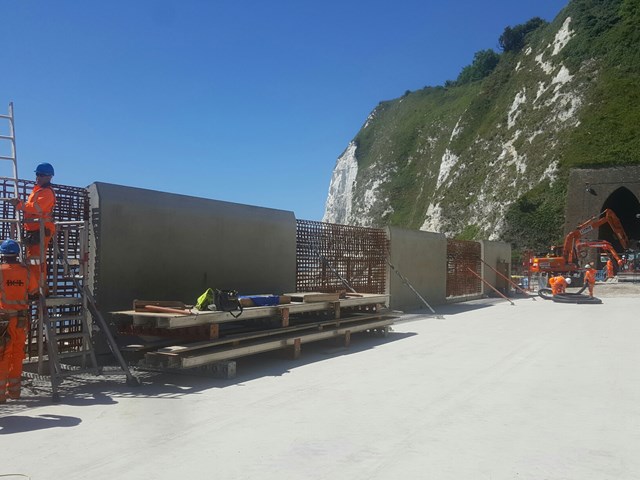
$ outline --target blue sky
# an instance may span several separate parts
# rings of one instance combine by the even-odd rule
[[[454,79],[478,50],[498,47],[498,38],[506,26],[520,24],[537,15],[551,21],[566,4],[567,0],[432,1],[428,0],[325,0],[321,2],[236,0],[112,0],[108,2],[32,0],[0,0],[3,23],[0,29],[0,113],[6,114],[9,102],[14,102],[20,178],[31,178],[34,165],[47,161],[56,167],[55,183],[84,187],[97,181],[293,211],[298,219],[321,220],[334,163],[379,101],[400,97],[404,92]],[[0,133],[7,133],[2,121]]]

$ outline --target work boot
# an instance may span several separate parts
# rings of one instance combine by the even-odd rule
[[[6,403],[7,395],[7,388],[8,386],[7,381],[7,377],[5,376],[6,377],[0,378],[0,404],[2,404]]]
[[[9,379],[9,383],[7,385],[7,393],[9,398],[14,399],[19,399],[21,395],[21,384],[20,379]]]

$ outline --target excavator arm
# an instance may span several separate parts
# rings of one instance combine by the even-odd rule
[[[574,255],[578,240],[590,232],[604,224],[608,224],[620,242],[621,245],[624,250],[628,249],[629,241],[625,231],[619,219],[611,209],[605,209],[604,211],[581,224],[566,236],[563,247],[563,255],[567,260],[568,264],[574,262]],[[614,251],[612,246],[609,244],[610,250]],[[599,240],[598,242],[604,242]]]
[[[606,209],[602,212],[579,225],[576,229],[568,233],[564,240],[562,253],[551,256],[543,257],[534,257],[530,269],[533,272],[567,272],[574,271],[578,269],[576,262],[576,253],[578,245],[584,246],[587,242],[580,240],[582,237],[600,226],[608,223],[617,237],[623,249],[628,249],[629,241],[620,220],[611,209]],[[597,247],[604,248],[618,259],[619,257],[608,241],[608,247]],[[599,239],[597,242],[606,242]]]
[[[580,241],[576,242],[576,248],[578,252],[580,252],[587,248],[598,248],[605,251],[617,261],[615,262],[620,262],[621,259],[613,247],[608,241],[600,240],[594,241]]]

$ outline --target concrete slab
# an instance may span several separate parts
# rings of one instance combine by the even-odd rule
[[[143,374],[143,387],[129,388],[121,381],[81,380],[67,386],[62,403],[53,406],[40,390],[0,407],[0,475],[21,474],[35,480],[64,479],[216,478],[227,479],[536,479],[640,479],[640,328],[638,295],[603,297],[603,305],[556,304],[545,300],[487,301],[443,306],[444,321],[419,314],[405,316],[387,338],[353,335],[349,349],[326,343],[305,346],[298,361],[274,353],[238,360],[238,376],[230,381],[198,377]]]

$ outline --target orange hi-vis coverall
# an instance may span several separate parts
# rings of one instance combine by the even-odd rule
[[[7,395],[11,398],[20,398],[22,364],[25,357],[25,346],[28,325],[27,312],[29,305],[28,294],[37,292],[37,284],[30,274],[30,269],[17,262],[0,263],[0,403],[6,402]]]
[[[606,264],[607,273],[607,277],[609,278],[613,278],[614,276],[614,268],[613,263],[611,259],[609,259]]]
[[[596,279],[596,270],[592,268],[585,270],[584,281],[588,287],[590,297],[593,297],[593,292],[594,286]]]
[[[551,292],[555,295],[556,295],[560,293],[566,293],[567,291],[567,280],[561,275],[557,275],[555,283],[554,281],[553,287],[555,288],[555,292],[554,292],[552,287]]]
[[[554,296],[558,294],[565,293],[567,285],[566,278],[561,275],[554,277],[549,278],[549,285],[551,286],[552,292]]]
[[[55,193],[50,183],[42,186],[36,185],[25,203],[20,202],[16,205],[16,209],[24,211],[24,223],[26,254],[26,261],[30,266],[33,275],[38,279],[41,274],[44,274],[46,267],[45,262],[40,262],[41,251],[40,246],[40,221],[44,221],[44,240],[43,245],[45,254],[52,237],[55,233],[55,225],[52,213],[56,203],[56,198]]]

